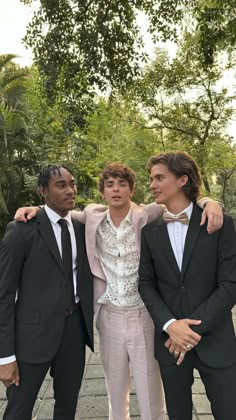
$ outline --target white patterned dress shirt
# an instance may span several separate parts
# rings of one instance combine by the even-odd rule
[[[131,208],[125,219],[124,219],[117,228],[112,221],[109,212],[98,228],[96,238],[96,251],[101,263],[107,282],[106,292],[99,298],[98,303],[104,304],[109,303],[113,305],[122,307],[127,306],[143,306],[143,302],[138,291],[138,277],[139,255],[136,242],[134,229],[132,221],[132,212]]]

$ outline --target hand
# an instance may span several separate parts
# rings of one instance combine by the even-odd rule
[[[19,386],[20,378],[19,373],[18,366],[16,361],[13,362],[5,365],[0,365],[0,379],[7,388],[14,384],[16,385],[14,386]]]
[[[218,230],[222,227],[223,223],[223,216],[222,207],[217,202],[213,200],[209,200],[206,204],[204,210],[202,214],[201,222],[200,224],[201,226],[205,224],[207,219],[208,219],[207,224],[207,232],[210,234]]]
[[[14,219],[15,220],[23,222],[26,222],[31,219],[35,217],[38,211],[40,210],[39,207],[35,206],[31,206],[33,207],[22,207],[17,210],[15,214]]]
[[[168,326],[167,331],[168,334],[172,341],[176,346],[178,348],[182,351],[187,351],[198,344],[201,340],[201,336],[195,332],[189,327],[192,325],[199,325],[201,324],[201,320],[184,319],[180,319],[173,322]]]
[[[177,347],[176,346],[173,342],[171,338],[169,337],[167,341],[165,343],[165,347],[169,350],[170,354],[172,354],[177,361],[176,364],[179,365],[183,362],[184,359],[187,352],[188,351],[181,351],[181,349]]]

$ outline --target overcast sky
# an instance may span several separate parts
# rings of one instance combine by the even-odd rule
[[[11,53],[19,55],[21,57],[16,61],[21,65],[30,65],[32,62],[31,55],[31,51],[27,50],[26,49],[22,42],[22,39],[25,34],[27,25],[30,21],[33,15],[33,11],[37,5],[37,1],[34,1],[33,7],[26,6],[18,0],[0,0],[0,54]]]

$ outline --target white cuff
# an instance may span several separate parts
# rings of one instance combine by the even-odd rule
[[[177,320],[173,318],[171,319],[165,323],[163,327],[163,331],[167,332],[167,329],[169,326],[170,325],[175,321]]]
[[[0,365],[5,365],[13,362],[17,360],[16,359],[15,355],[13,355],[8,357],[2,358],[0,358]]]

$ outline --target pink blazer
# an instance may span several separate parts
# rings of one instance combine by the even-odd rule
[[[95,314],[97,314],[100,306],[97,302],[98,298],[103,294],[106,288],[106,279],[99,260],[96,256],[96,233],[99,225],[106,216],[108,209],[106,206],[98,204],[92,204],[87,206],[83,211],[73,211],[73,216],[79,219],[79,221],[85,224],[85,234],[87,254],[91,270],[94,277],[94,298]],[[154,203],[147,205],[137,205],[132,202],[131,207],[132,211],[131,215],[134,227],[138,253],[140,249],[141,230],[143,226],[157,218],[160,217],[163,212],[164,206]]]

